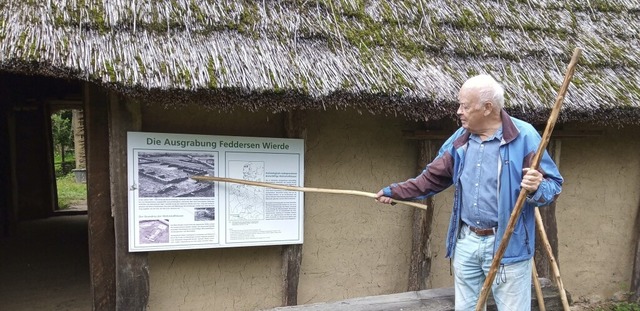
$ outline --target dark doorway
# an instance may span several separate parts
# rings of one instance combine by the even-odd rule
[[[51,102],[81,98],[80,82],[37,76],[29,76],[0,73],[0,173],[0,251],[0,298],[2,309],[13,310],[91,310],[91,304],[88,249],[87,215],[69,215],[54,217],[57,203],[56,184],[51,135]]]

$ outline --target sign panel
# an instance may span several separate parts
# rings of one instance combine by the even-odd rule
[[[193,180],[191,176],[214,176],[302,187],[304,178],[304,140],[298,139],[243,137],[129,132],[127,145],[129,216],[129,248],[131,252],[271,245],[298,244],[303,243],[303,192],[291,191],[223,182],[205,182]]]

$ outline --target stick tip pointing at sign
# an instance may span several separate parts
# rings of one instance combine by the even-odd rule
[[[366,197],[375,198],[377,194],[361,191],[352,190],[330,189],[318,188],[289,186],[276,184],[253,181],[238,179],[209,176],[191,176],[192,179],[200,181],[213,182],[213,181],[226,182],[256,186],[273,188],[277,189],[293,191],[310,192],[322,193],[341,194],[364,196]],[[427,206],[423,204],[415,202],[410,202],[397,200],[393,200],[392,203],[402,204],[422,209],[427,209]]]

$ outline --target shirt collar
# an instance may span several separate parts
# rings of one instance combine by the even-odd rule
[[[503,127],[503,140],[502,144],[506,144],[512,141],[519,135],[519,131],[514,122],[504,109],[501,112],[502,123]],[[454,140],[453,145],[456,148],[460,148],[468,142],[470,135],[468,131],[464,130],[459,137]]]
[[[501,125],[494,133],[493,135],[485,140],[485,142],[488,142],[493,140],[496,139],[499,141],[502,141],[503,137],[503,130]],[[475,134],[471,134],[470,137],[470,139],[474,139],[473,140],[481,143],[483,142],[479,135]]]

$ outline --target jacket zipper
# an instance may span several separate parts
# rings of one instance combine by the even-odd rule
[[[525,235],[525,246],[529,255],[531,254],[531,251],[529,247],[529,235],[528,230],[526,224],[526,218],[524,213],[522,213],[523,229],[524,227]]]

